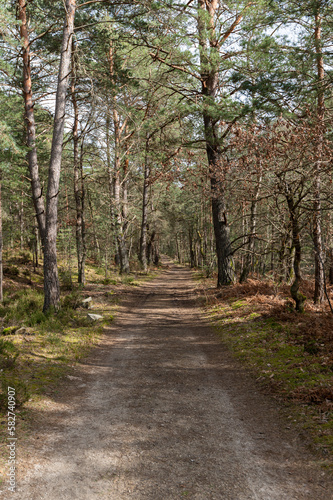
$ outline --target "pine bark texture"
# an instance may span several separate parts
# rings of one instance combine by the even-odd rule
[[[46,224],[44,258],[44,312],[51,310],[58,310],[60,306],[60,289],[57,262],[57,249],[56,245],[57,235],[58,209],[58,200],[62,153],[65,119],[65,115],[66,95],[68,87],[71,61],[72,41],[74,30],[74,21],[76,9],[76,0],[66,0],[65,6],[66,12],[66,16],[64,26],[58,77],[53,134],[49,171],[48,180],[46,215]]]

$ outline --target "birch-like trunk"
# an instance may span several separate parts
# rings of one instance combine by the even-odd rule
[[[74,30],[74,21],[76,9],[76,0],[65,0],[66,15],[63,33],[56,99],[53,135],[48,180],[48,185],[46,203],[46,223],[44,257],[44,304],[43,311],[58,310],[60,306],[60,288],[58,275],[56,242],[57,236],[58,206],[59,185],[60,179],[62,153],[65,119],[65,115],[66,95],[68,87],[71,61],[72,41]]]
[[[20,21],[20,34],[23,45],[22,55],[23,61],[23,93],[25,109],[25,118],[27,130],[27,140],[28,152],[27,156],[32,192],[32,197],[42,245],[44,248],[45,232],[45,209],[43,196],[39,173],[36,143],[36,129],[34,113],[34,104],[32,90],[30,51],[30,45],[29,32],[27,22],[26,6],[27,4],[26,0],[18,0],[18,17]]]

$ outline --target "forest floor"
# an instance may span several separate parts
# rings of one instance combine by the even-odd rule
[[[10,494],[3,483],[0,498],[27,500],[95,500],[120,500],[124,499],[161,500],[188,498],[199,500],[272,500],[333,499],[333,485],[328,471],[319,467],[316,457],[309,452],[302,436],[287,418],[279,403],[263,391],[253,377],[228,351],[202,313],[202,293],[188,269],[164,262],[164,268],[157,278],[136,288],[125,289],[117,309],[116,319],[107,327],[101,340],[88,357],[75,364],[64,380],[59,380],[57,389],[36,404],[28,403],[29,419],[29,432],[23,433],[17,443],[18,462],[17,493]]]

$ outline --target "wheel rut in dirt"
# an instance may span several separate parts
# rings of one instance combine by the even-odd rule
[[[123,300],[115,322],[87,361],[76,368],[75,375],[38,427],[27,446],[26,455],[26,475],[20,479],[18,492],[10,497],[14,499],[83,500],[107,499],[169,500],[185,498],[200,500],[292,500],[333,498],[327,478],[316,467],[300,440],[286,425],[273,400],[263,395],[252,380],[225,350],[210,326],[203,318],[196,301],[196,293],[189,270],[170,265],[158,278],[131,293]]]

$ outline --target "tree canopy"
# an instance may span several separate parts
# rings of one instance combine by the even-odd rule
[[[44,310],[60,308],[57,255],[76,250],[79,282],[84,286],[86,258],[117,267],[122,274],[140,267],[146,271],[151,263],[158,264],[160,252],[216,275],[219,288],[254,275],[289,281],[296,309],[303,311],[302,279],[305,275],[316,282],[314,299],[318,304],[324,300],[326,281],[333,279],[332,194],[332,2],[321,0],[293,1],[256,0],[136,1],[18,1],[0,2],[0,162],[3,186],[3,248],[25,247],[38,232],[38,249],[44,263],[45,291]]]

